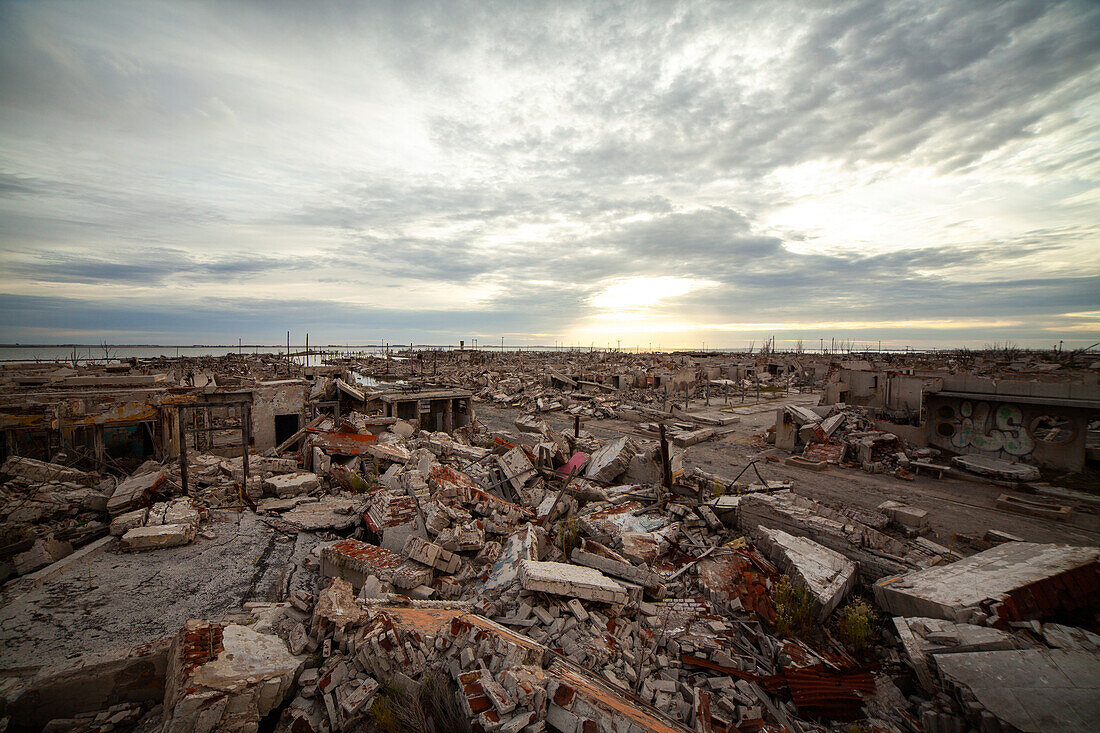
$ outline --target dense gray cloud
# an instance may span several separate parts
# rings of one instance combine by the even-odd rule
[[[271,340],[293,327],[339,342],[378,338],[444,343],[505,335],[510,343],[611,343],[736,346],[776,332],[783,341],[832,335],[919,345],[1100,340],[1100,118],[1100,6],[1086,2],[898,2],[826,3],[321,3],[0,3],[0,341],[71,341],[83,332],[140,341]]]

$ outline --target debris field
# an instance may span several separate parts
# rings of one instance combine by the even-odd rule
[[[1100,559],[1095,456],[1100,403],[1097,361],[1071,354],[1068,364],[1034,354],[854,355],[479,351],[406,351],[378,356],[326,353],[319,367],[269,355],[137,360],[95,365],[7,364],[0,375],[0,422],[5,436],[0,493],[0,638],[0,731],[105,732],[551,731],[880,732],[1094,731],[1100,729]]]

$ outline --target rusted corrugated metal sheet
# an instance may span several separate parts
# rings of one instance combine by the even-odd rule
[[[800,714],[837,719],[854,719],[861,714],[864,696],[873,695],[875,688],[873,677],[867,669],[833,670],[822,664],[814,667],[785,669],[780,675],[785,679],[793,701],[798,706]]]
[[[313,437],[314,443],[327,453],[350,456],[360,455],[366,452],[368,447],[377,442],[377,435],[367,434],[323,431],[309,428],[309,432]]]

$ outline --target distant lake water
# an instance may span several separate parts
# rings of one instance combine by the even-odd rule
[[[81,363],[104,361],[104,350],[102,346],[0,346],[0,362],[70,362],[75,352],[77,360]],[[132,358],[147,359],[161,357],[178,357],[221,356],[238,353],[238,347],[220,346],[110,346],[108,352],[111,362]],[[245,346],[240,349],[241,353],[286,355],[286,347],[258,346]],[[377,347],[351,347],[352,355],[377,355],[381,350]],[[312,353],[308,358],[307,366],[321,365],[322,356]],[[347,351],[325,348],[325,352],[343,355]],[[304,345],[296,346],[291,344],[292,353],[304,350]],[[296,359],[300,364],[302,356]]]

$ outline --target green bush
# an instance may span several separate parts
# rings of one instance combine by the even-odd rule
[[[775,589],[773,596],[776,609],[776,630],[781,635],[791,635],[804,634],[814,627],[816,619],[814,611],[814,603],[812,595],[806,586],[800,582],[791,580],[788,576],[783,575]]]
[[[877,627],[877,616],[873,607],[862,598],[857,598],[846,605],[840,612],[838,622],[838,632],[843,642],[853,651],[857,653],[863,652],[869,644]]]

